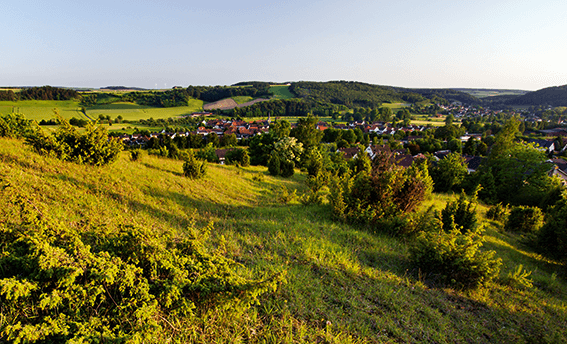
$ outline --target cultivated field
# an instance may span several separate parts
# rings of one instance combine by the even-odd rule
[[[92,119],[98,119],[99,115],[109,116],[113,119],[120,115],[126,120],[155,119],[164,119],[186,115],[203,110],[203,101],[194,99],[190,99],[188,106],[181,107],[159,108],[144,106],[132,103],[115,103],[99,105],[87,108],[87,115]],[[87,119],[82,112],[79,102],[75,101],[33,101],[20,101],[16,102],[4,101],[0,101],[0,113],[3,114],[14,112],[22,113],[29,119],[38,121],[45,120],[49,120],[54,118],[54,113],[53,109],[56,109],[62,117],[69,119],[73,117]]]

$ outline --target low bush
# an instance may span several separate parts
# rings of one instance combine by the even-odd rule
[[[537,234],[537,238],[536,243],[539,249],[544,252],[549,256],[564,262],[567,261],[567,195],[565,192],[559,201],[553,206],[549,210],[546,216],[546,223],[542,226]]]
[[[458,199],[452,202],[448,202],[445,207],[441,212],[442,228],[448,232],[454,228],[458,228],[463,232],[467,232],[474,229],[477,223],[476,207],[473,207],[473,202],[469,201],[463,191]]]
[[[429,280],[460,289],[473,289],[484,286],[498,276],[501,264],[501,258],[494,258],[495,252],[491,251],[486,252],[480,251],[484,240],[481,231],[473,230],[463,233],[457,228],[446,231],[439,226],[438,230],[421,232],[414,243],[410,248],[410,260],[414,266],[422,272],[427,274]]]
[[[75,343],[98,342],[156,342],[156,338],[163,338],[179,320],[192,322],[200,311],[212,307],[228,307],[242,309],[257,301],[257,296],[275,288],[282,275],[274,275],[263,281],[247,280],[236,273],[240,265],[222,255],[220,251],[209,252],[204,245],[212,225],[200,230],[190,227],[188,237],[167,233],[157,233],[152,229],[123,225],[116,228],[68,227],[62,223],[47,218],[27,199],[18,195],[16,203],[20,208],[20,221],[0,222],[0,321],[0,342],[71,342]]]
[[[130,151],[130,156],[132,161],[136,161],[140,160],[141,156],[141,149],[134,149]]]
[[[58,119],[61,126],[52,134],[46,134],[38,125],[33,129],[33,133],[26,136],[26,143],[34,148],[38,153],[43,154],[52,155],[62,160],[99,166],[108,164],[116,160],[119,154],[123,149],[123,143],[117,139],[108,137],[108,133],[104,127],[95,125],[89,122],[86,126],[84,133],[81,133],[66,120],[59,116]]]
[[[225,158],[227,164],[233,164],[241,166],[246,167],[250,165],[250,157],[248,154],[247,150],[241,148],[237,148],[235,149],[227,150]]]
[[[513,232],[530,233],[536,233],[540,229],[544,222],[544,216],[540,208],[536,207],[522,206],[514,206],[511,210],[505,225],[505,230]]]
[[[486,218],[497,221],[503,222],[506,220],[508,211],[508,206],[504,205],[500,202],[495,205],[491,206],[486,213]]]
[[[25,137],[33,132],[29,119],[28,121],[23,114],[15,113],[11,113],[4,115],[0,115],[0,137],[19,138]]]
[[[194,179],[198,179],[204,177],[206,174],[206,166],[207,168],[206,162],[198,159],[191,153],[186,155],[186,159],[183,165],[183,171],[185,176]]]
[[[506,284],[513,288],[520,289],[528,289],[533,287],[533,281],[529,277],[532,272],[524,269],[522,264],[519,264],[513,272],[509,272],[507,276],[504,280]]]

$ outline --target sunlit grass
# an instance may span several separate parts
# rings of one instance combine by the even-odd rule
[[[38,155],[23,146],[21,141],[0,139],[0,186],[8,190],[17,190],[48,216],[54,217],[72,226],[79,226],[87,220],[94,225],[136,224],[156,231],[171,230],[184,233],[188,225],[195,221],[199,224],[214,222],[213,244],[224,247],[227,255],[243,265],[243,274],[249,277],[285,271],[287,281],[275,293],[262,296],[258,305],[248,310],[211,309],[192,319],[181,319],[174,337],[179,342],[319,342],[342,343],[421,342],[453,343],[468,342],[563,342],[567,339],[564,328],[567,318],[567,287],[564,280],[564,267],[540,256],[524,243],[522,238],[502,231],[500,223],[486,222],[486,249],[494,250],[505,261],[500,277],[486,289],[468,292],[427,286],[408,262],[408,239],[394,238],[382,233],[380,228],[351,226],[331,221],[329,207],[316,205],[304,206],[296,201],[285,205],[278,198],[281,186],[303,192],[305,175],[298,171],[289,179],[269,176],[265,167],[239,167],[210,164],[204,179],[192,180],[182,176],[182,161],[161,158],[143,153],[139,161],[130,161],[128,152],[123,152],[118,161],[104,168],[73,164]],[[534,288],[518,289],[506,284],[503,278],[519,264],[532,272]],[[422,207],[440,211],[456,195],[435,193]],[[0,193],[0,217],[14,212],[5,193]],[[482,218],[488,207],[481,204],[476,209]],[[162,340],[166,342],[172,334],[167,332]]]

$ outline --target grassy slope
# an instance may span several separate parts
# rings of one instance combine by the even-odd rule
[[[209,165],[208,175],[203,180],[193,181],[182,176],[182,162],[143,155],[140,162],[131,162],[125,152],[116,163],[106,167],[83,166],[62,162],[30,152],[20,141],[0,139],[0,185],[10,184],[29,198],[41,209],[75,227],[85,220],[96,224],[131,223],[156,229],[182,231],[194,220],[200,225],[214,220],[216,241],[225,241],[227,254],[248,268],[242,273],[254,275],[286,269],[288,281],[275,294],[264,296],[259,305],[243,313],[232,314],[228,311],[214,310],[172,332],[180,341],[219,342],[377,342],[565,342],[567,285],[552,273],[562,270],[551,262],[546,262],[519,244],[517,238],[490,227],[487,245],[505,259],[502,278],[519,263],[533,271],[534,289],[518,290],[498,283],[485,290],[466,293],[448,289],[430,288],[416,278],[407,261],[407,245],[401,240],[332,222],[326,206],[307,206],[277,203],[277,192],[282,185],[300,191],[304,175],[298,174],[289,180],[264,176],[262,182],[253,177],[265,174],[265,168],[243,168]],[[436,195],[429,203],[440,209],[449,198],[445,195]],[[4,193],[0,193],[0,215],[11,210]]]
[[[278,99],[290,99],[295,97],[289,90],[289,86],[283,85],[273,85],[275,86],[271,86],[269,90],[273,93],[273,98]]]

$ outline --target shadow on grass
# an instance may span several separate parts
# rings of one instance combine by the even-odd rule
[[[184,176],[183,172],[175,171],[163,168],[150,164],[142,162],[141,165],[145,166],[147,168],[155,170],[166,173],[172,174],[176,176]]]

